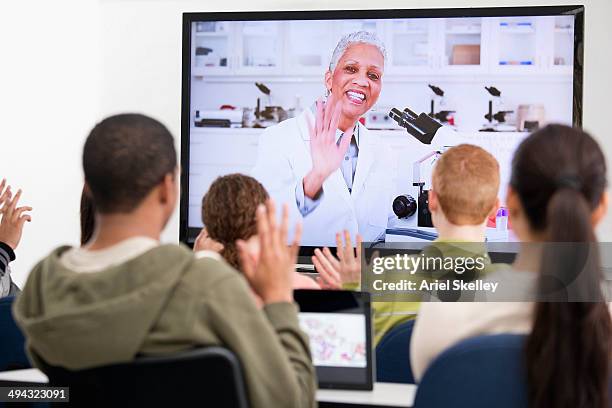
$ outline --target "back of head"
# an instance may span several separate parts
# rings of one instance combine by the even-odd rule
[[[478,146],[463,144],[451,148],[445,151],[437,161],[432,174],[432,185],[444,214],[448,221],[456,225],[477,225],[483,223],[495,205],[498,195],[500,179],[499,174],[499,165],[496,159],[488,152]]]
[[[259,205],[265,203],[269,196],[264,187],[254,178],[240,174],[230,174],[216,179],[212,184],[203,199],[202,206],[202,219],[209,236],[213,239],[223,244],[224,248],[221,254],[234,268],[241,269],[235,242],[239,239],[246,240],[257,233],[256,218],[256,210]]]
[[[606,166],[603,153],[594,139],[583,131],[560,125],[549,125],[526,138],[516,151],[512,166],[511,187],[516,193],[531,229],[543,236],[548,243],[542,255],[538,288],[540,299],[552,301],[536,303],[533,330],[528,340],[526,349],[530,392],[529,397],[532,407],[572,407],[585,406],[602,408],[608,406],[608,380],[612,346],[612,324],[607,304],[602,301],[601,284],[602,280],[600,260],[595,246],[590,244],[596,241],[591,222],[592,211],[599,205],[606,186]],[[571,283],[577,294],[584,297],[581,301],[567,302],[564,288]],[[571,243],[559,249],[557,243]]]
[[[154,119],[140,114],[121,114],[104,119],[94,127],[86,141],[83,153],[83,166],[85,178],[98,212],[103,214],[116,213],[128,213],[136,208],[153,188],[161,182],[167,174],[173,174],[177,164],[176,153],[172,136],[166,127]]]

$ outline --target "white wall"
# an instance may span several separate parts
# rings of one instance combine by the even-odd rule
[[[98,116],[99,84],[99,4],[96,0],[24,1],[0,2],[0,147],[2,154],[0,161],[0,177],[6,177],[12,185],[24,189],[22,203],[33,206],[32,223],[26,225],[22,241],[17,251],[17,260],[12,264],[15,281],[21,286],[33,264],[57,245],[65,243],[78,244],[78,210],[82,181],[80,158],[81,147],[88,131]]]
[[[0,5],[0,76],[1,104],[0,139],[3,150],[0,173],[25,189],[24,201],[35,206],[33,223],[27,226],[14,268],[16,282],[23,283],[32,265],[59,243],[76,243],[78,239],[78,202],[82,185],[82,174],[79,163],[83,140],[95,121],[109,114],[125,111],[143,112],[162,120],[179,140],[180,130],[181,47],[181,12],[186,11],[294,10],[320,9],[467,7],[541,5],[564,4],[568,1],[532,0],[426,0],[383,0],[375,3],[363,0],[339,0],[332,2],[321,0],[262,0],[190,1],[148,0],[31,0],[5,1]],[[612,28],[608,21],[612,8],[611,0],[582,0],[586,7],[584,117],[585,128],[599,138],[609,161],[612,161],[612,138],[608,137],[607,107],[612,88],[609,73],[612,66],[612,54],[609,50]],[[598,232],[602,240],[612,241],[612,216],[608,216]],[[164,234],[165,241],[176,240],[178,235],[178,217],[174,217]]]

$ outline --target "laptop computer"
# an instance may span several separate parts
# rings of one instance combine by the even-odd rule
[[[373,390],[373,366],[371,308],[370,295],[365,292],[340,291],[334,290],[295,290],[294,295],[295,301],[300,307],[299,320],[302,330],[307,333],[310,339],[311,352],[320,388],[368,390]]]

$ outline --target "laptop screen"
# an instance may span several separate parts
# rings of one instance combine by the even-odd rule
[[[298,290],[294,294],[296,302],[300,305],[299,321],[301,328],[309,337],[312,357],[316,370],[320,388],[372,389],[372,343],[369,293],[342,291]]]

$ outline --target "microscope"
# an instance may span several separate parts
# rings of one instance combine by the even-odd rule
[[[404,127],[408,133],[424,144],[430,144],[439,129],[442,128],[442,124],[425,113],[417,114],[408,108],[406,108],[402,111],[394,107],[389,113],[389,117],[397,122],[399,126]]]
[[[495,86],[485,87],[485,88],[491,97],[488,103],[488,112],[483,116],[487,121],[480,131],[487,132],[514,131],[516,128],[508,126],[505,116],[515,111],[501,109],[503,105],[501,98],[501,92]],[[495,109],[497,112],[493,113]]]
[[[400,126],[405,128],[408,133],[424,144],[431,145],[435,135],[437,144],[432,145],[433,151],[420,159],[413,163],[413,186],[419,187],[419,192],[416,200],[409,195],[398,196],[393,203],[393,209],[395,214],[401,219],[417,214],[417,225],[420,227],[433,227],[431,216],[428,206],[429,195],[429,191],[424,189],[425,183],[420,175],[420,169],[422,164],[431,159],[435,160],[444,152],[444,146],[448,146],[453,144],[456,134],[454,130],[448,127],[444,126],[437,120],[424,113],[418,115],[407,107],[402,111],[394,107],[389,113],[389,117],[396,121]]]
[[[429,116],[439,121],[444,124],[454,125],[454,117],[451,115],[456,112],[453,110],[440,110],[439,112],[435,112],[436,99],[439,107],[445,106],[444,91],[440,88],[431,84],[427,84],[434,94],[434,96],[431,100]]]

